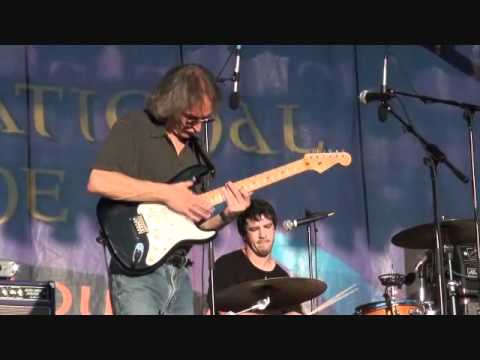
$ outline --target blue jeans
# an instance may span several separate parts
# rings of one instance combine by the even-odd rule
[[[193,291],[187,268],[183,266],[179,267],[169,264],[164,264],[151,273],[137,277],[132,277],[120,274],[111,274],[111,288],[112,304],[115,315],[193,315]]]

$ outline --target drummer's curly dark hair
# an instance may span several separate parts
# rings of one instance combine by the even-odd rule
[[[260,199],[252,199],[251,204],[242,214],[238,216],[237,221],[237,228],[240,235],[245,239],[246,233],[246,227],[247,219],[254,220],[259,220],[262,215],[271,220],[276,228],[277,224],[277,216],[274,209],[271,204],[264,200]]]

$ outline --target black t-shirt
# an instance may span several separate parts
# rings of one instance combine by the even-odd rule
[[[217,259],[214,266],[215,294],[217,295],[223,290],[235,285],[250,281],[261,280],[282,277],[289,277],[289,274],[281,267],[277,263],[273,271],[263,271],[252,264],[242,250],[238,250],[231,253],[226,254]],[[207,299],[210,309],[211,307],[211,282],[209,281],[208,295]],[[290,309],[300,312],[301,311],[299,306]]]
[[[202,163],[199,155],[195,152],[192,144],[188,143],[182,152],[178,155],[166,133],[164,124],[157,121],[145,111],[131,112],[115,123],[93,166],[94,169],[119,172],[136,179],[157,182],[167,183],[183,170],[195,165]],[[112,273],[125,273],[112,257],[110,269]],[[189,252],[190,246],[183,246],[173,253],[184,255]],[[201,186],[195,186],[194,191],[199,192]]]

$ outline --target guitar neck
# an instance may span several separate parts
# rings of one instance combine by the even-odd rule
[[[310,169],[305,164],[304,160],[300,159],[291,163],[258,174],[236,182],[236,186],[243,189],[248,192],[252,192],[278,182],[302,173]],[[213,206],[223,203],[225,201],[221,189],[224,187],[220,187],[210,191],[201,195],[203,197]]]

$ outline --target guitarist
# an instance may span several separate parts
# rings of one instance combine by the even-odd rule
[[[171,184],[166,183],[182,170],[199,163],[201,158],[194,149],[192,138],[201,132],[203,123],[212,120],[221,97],[220,91],[212,74],[202,66],[188,63],[169,70],[148,98],[145,111],[130,113],[114,125],[91,170],[88,185],[88,191],[106,198],[123,201],[160,203],[198,223],[203,230],[219,230],[234,219],[250,205],[250,194],[230,182],[225,184],[222,192],[227,206],[220,214],[214,215],[212,207],[198,195],[192,181]],[[193,292],[187,268],[190,263],[186,257],[190,249],[186,247],[177,249],[164,263],[153,272],[140,276],[131,276],[125,273],[113,257],[109,267],[110,285],[114,314],[193,314]]]

